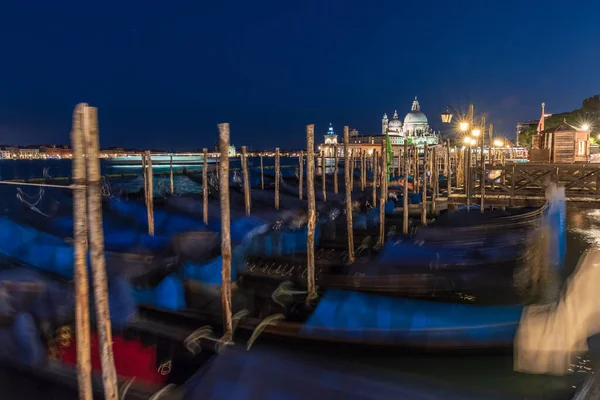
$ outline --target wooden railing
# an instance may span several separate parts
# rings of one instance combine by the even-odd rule
[[[600,165],[594,164],[550,164],[525,163],[494,166],[486,165],[485,192],[485,197],[502,195],[511,197],[520,196],[543,196],[547,187],[553,182],[565,187],[565,194],[569,197],[600,198]],[[464,189],[464,194],[470,197],[481,197],[481,167],[472,167],[470,172],[471,182]]]

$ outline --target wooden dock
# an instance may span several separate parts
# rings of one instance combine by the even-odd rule
[[[549,185],[555,183],[565,188],[566,201],[583,206],[600,206],[600,164],[523,163],[497,166],[486,165],[485,181],[483,189],[485,205],[496,206],[540,206],[546,201],[545,192]],[[458,188],[449,196],[448,203],[450,208],[465,204],[481,204],[482,187],[481,182],[481,167],[472,167],[470,173],[471,179],[462,188]]]

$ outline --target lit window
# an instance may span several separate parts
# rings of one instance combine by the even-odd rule
[[[581,156],[585,156],[586,154],[586,142],[584,141],[579,141],[578,144],[578,155]]]

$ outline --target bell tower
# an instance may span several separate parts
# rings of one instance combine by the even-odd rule
[[[387,133],[388,125],[388,120],[387,113],[384,113],[382,120],[382,135],[384,135]]]

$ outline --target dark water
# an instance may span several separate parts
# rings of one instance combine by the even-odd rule
[[[567,399],[584,374],[578,373],[574,376],[560,377],[541,376],[518,373],[513,371],[513,359],[511,354],[498,355],[438,356],[415,354],[391,354],[384,356],[380,354],[372,354],[367,351],[349,348],[342,353],[322,355],[328,359],[336,359],[347,365],[352,364],[358,367],[379,370],[387,376],[396,374],[399,380],[411,376],[424,377],[431,380],[433,385],[437,383],[448,385],[459,389],[466,388],[481,390],[485,399],[485,393],[505,395],[509,398],[524,399]],[[591,246],[600,244],[600,210],[578,209],[569,207],[567,215],[568,231],[565,277],[574,269],[582,253]],[[35,161],[0,161],[0,179],[30,179],[42,176],[44,167],[48,167],[51,176],[70,176],[70,160],[54,161],[33,160]],[[45,394],[44,398],[71,398],[72,392],[66,392],[56,389],[48,389],[44,384],[32,383],[19,394],[16,388],[13,392],[17,397],[1,397],[27,399],[40,398],[34,393]],[[125,167],[113,166],[103,163],[102,168],[103,174],[124,173],[142,173],[139,167]],[[0,371],[0,393],[7,393],[4,389],[23,385],[24,380],[7,377],[6,373]],[[175,184],[178,192],[199,191],[199,187],[184,177],[175,176]],[[157,178],[154,188],[168,190],[168,178]],[[141,188],[142,182],[140,178],[127,183],[130,189]],[[282,165],[293,165],[297,160],[282,160]],[[302,352],[312,351],[304,347],[297,349]],[[164,168],[168,171],[167,167],[156,167],[155,171]],[[254,159],[254,165],[258,166],[258,161]]]

